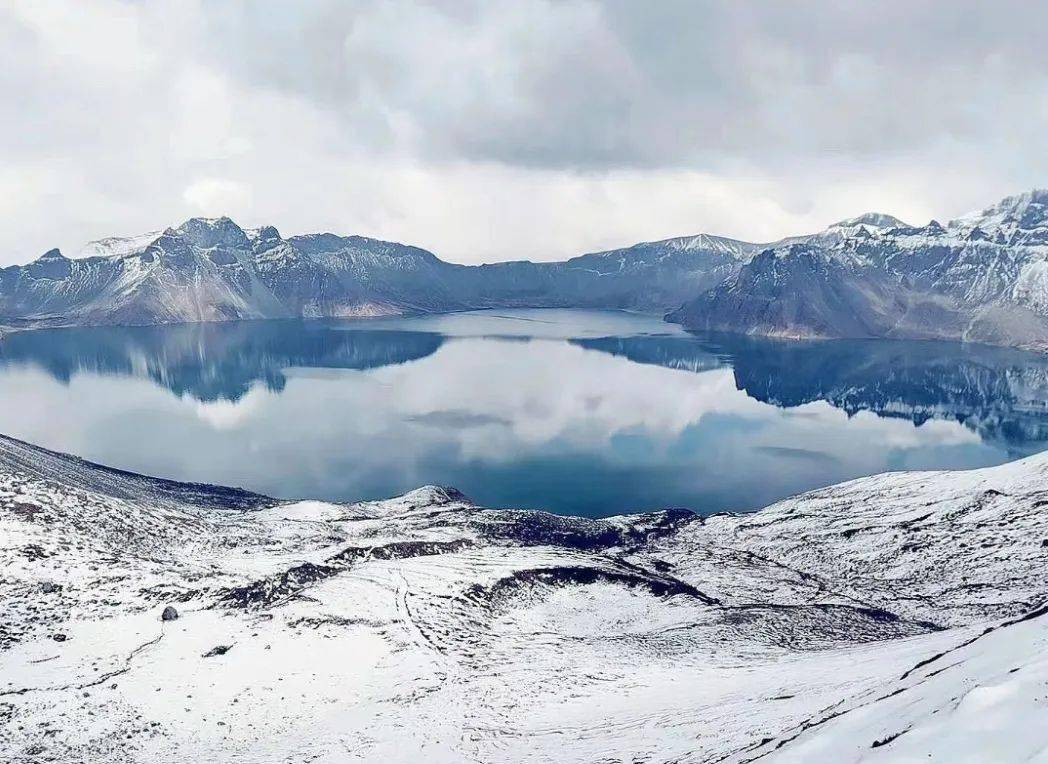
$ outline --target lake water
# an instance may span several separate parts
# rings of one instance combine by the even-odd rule
[[[276,321],[141,328],[91,328],[18,333],[0,341],[0,432],[112,466],[171,478],[241,486],[274,496],[352,500],[392,496],[428,483],[453,485],[486,506],[543,508],[562,513],[597,516],[676,505],[704,512],[753,509],[800,491],[883,470],[987,466],[1043,449],[1048,438],[1048,358],[1015,351],[957,344],[871,341],[784,342],[725,336],[693,336],[653,318],[610,312],[531,310],[365,321]]]

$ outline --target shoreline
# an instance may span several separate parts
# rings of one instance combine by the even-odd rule
[[[784,343],[828,343],[844,341],[915,342],[1004,349],[1024,352],[1039,356],[1048,355],[1048,343],[993,343],[954,337],[856,336],[844,336],[734,331],[721,329],[705,330],[667,319],[668,313],[643,311],[620,308],[601,308],[519,305],[515,306],[495,306],[433,312],[404,311],[381,314],[297,316],[253,318],[222,318],[193,321],[170,321],[147,323],[84,323],[61,321],[22,319],[25,323],[18,326],[0,324],[0,340],[17,332],[42,331],[57,329],[139,328],[151,328],[208,325],[256,324],[272,321],[333,321],[368,322],[395,319],[410,319],[512,310],[596,311],[659,318],[669,327],[675,327],[690,335],[720,335],[751,338]]]

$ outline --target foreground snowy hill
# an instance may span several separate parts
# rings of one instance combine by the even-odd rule
[[[981,471],[887,474],[815,491],[749,515],[699,518],[681,510],[596,521],[533,512],[480,509],[451,489],[424,488],[397,499],[362,504],[280,503],[246,492],[156,480],[107,469],[0,437],[0,748],[11,761],[634,761],[729,762],[768,761],[1027,761],[1048,753],[1048,731],[1039,721],[1048,704],[1048,594],[1043,575],[1048,558],[1048,455]]]

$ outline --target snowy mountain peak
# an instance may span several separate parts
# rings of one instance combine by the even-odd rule
[[[228,246],[233,247],[248,246],[249,242],[244,230],[228,217],[218,218],[190,218],[175,230],[175,234],[184,237],[194,245],[204,249],[220,246]]]
[[[298,235],[290,237],[289,241],[293,243],[295,247],[308,254],[336,251],[345,246],[345,237],[328,232],[315,233]]]
[[[72,262],[65,257],[56,247],[48,251],[26,267],[27,274],[35,283],[44,284],[44,290],[49,289],[51,283],[63,281],[70,274],[72,267]]]
[[[851,228],[861,226],[871,226],[880,229],[887,229],[904,227],[908,227],[908,224],[896,217],[888,214],[876,212],[869,212],[859,216],[843,220],[830,227],[833,228]]]
[[[269,225],[254,229],[245,229],[245,233],[252,242],[261,242],[265,243],[277,241],[282,238],[278,229],[273,226]]]
[[[681,251],[705,250],[721,252],[738,257],[750,254],[757,245],[725,237],[708,234],[699,234],[691,236],[678,237],[651,243],[652,244],[663,245],[670,249]]]
[[[968,228],[979,227],[985,230],[998,230],[1002,229],[1025,230],[1039,229],[1048,225],[1048,189],[1034,189],[1025,193],[1005,198],[993,206],[962,216],[951,222],[951,227]]]
[[[1000,213],[1008,213],[1019,219],[1031,209],[1035,209],[1043,213],[1044,209],[1048,204],[1048,189],[1031,189],[1033,190],[1015,196],[1007,197],[988,210]]]

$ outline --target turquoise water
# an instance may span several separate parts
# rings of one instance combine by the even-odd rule
[[[0,432],[113,466],[170,478],[236,485],[276,496],[351,500],[385,497],[428,483],[451,484],[485,505],[538,508],[595,516],[678,505],[705,512],[753,509],[796,492],[887,469],[985,466],[1041,450],[1048,435],[1048,360],[1023,352],[943,343],[853,341],[802,343],[688,334],[657,319],[612,312],[528,310],[366,321],[275,321],[140,328],[91,328],[18,333],[0,342]]]

